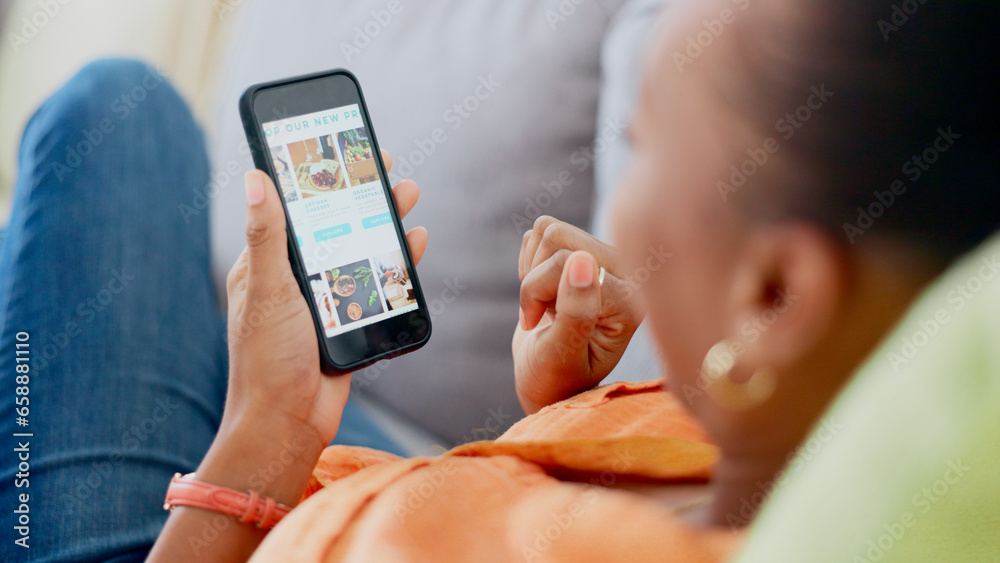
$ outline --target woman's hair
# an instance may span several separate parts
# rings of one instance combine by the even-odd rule
[[[905,240],[942,267],[986,238],[1000,226],[1000,187],[995,177],[998,160],[998,102],[1000,1],[888,0],[759,0],[746,10],[746,20],[733,27],[737,75],[719,78],[719,91],[755,128],[776,140],[778,156],[791,165],[770,171],[761,165],[755,196],[737,197],[747,210],[759,217],[781,220],[800,219],[818,224],[848,244],[860,244],[880,236]]]

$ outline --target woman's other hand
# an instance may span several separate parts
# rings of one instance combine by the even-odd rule
[[[529,413],[595,386],[609,374],[621,358],[632,336],[642,321],[644,314],[633,298],[634,291],[618,260],[616,250],[582,230],[553,218],[542,216],[524,236],[519,258],[520,296],[520,321],[515,331],[512,345],[517,393],[523,408]],[[602,266],[605,270],[603,284],[598,281]]]

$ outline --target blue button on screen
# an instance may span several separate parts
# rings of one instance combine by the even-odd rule
[[[362,219],[362,224],[365,229],[368,229],[391,223],[391,215],[388,213],[384,213]]]
[[[349,234],[352,232],[350,224],[344,224],[314,232],[315,241],[321,242]]]

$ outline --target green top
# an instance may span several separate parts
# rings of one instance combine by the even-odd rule
[[[741,562],[890,562],[953,561],[1000,562],[1000,236],[996,236],[959,262],[931,285],[880,347],[851,380],[794,459],[753,526]]]

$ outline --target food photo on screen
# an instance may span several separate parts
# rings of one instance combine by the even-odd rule
[[[334,305],[344,326],[381,314],[385,312],[377,287],[377,281],[369,260],[366,259],[326,271],[325,275],[327,282],[333,293]]]
[[[291,203],[299,200],[299,196],[296,179],[292,171],[291,160],[286,146],[279,146],[272,148],[273,157],[272,161],[279,180],[280,188],[285,201]]]
[[[340,159],[334,146],[332,134],[290,143],[287,146],[294,173],[299,185],[303,198],[315,197],[347,188]]]
[[[340,149],[346,163],[347,170],[352,187],[378,180],[378,170],[366,128],[362,127],[341,132],[337,135]]]

